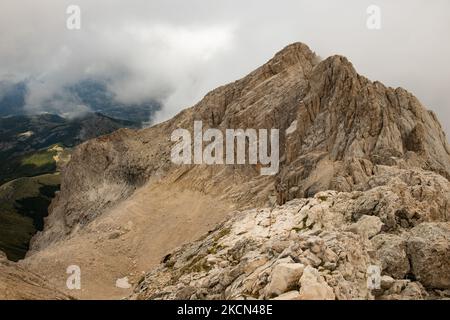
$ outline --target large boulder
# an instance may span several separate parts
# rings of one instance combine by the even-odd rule
[[[410,272],[410,266],[406,250],[406,241],[400,236],[389,234],[380,234],[372,238],[372,243],[376,251],[376,257],[380,260],[383,273],[384,274],[391,276],[396,279],[402,279]]]
[[[350,231],[357,234],[361,235],[362,237],[371,238],[376,235],[381,231],[383,224],[380,218],[376,216],[364,215],[357,221],[357,222],[351,225],[348,229]]]
[[[431,288],[450,289],[450,222],[442,222],[440,223],[422,223],[411,230],[410,235],[407,240],[407,251],[410,258],[412,271],[416,278],[426,287]]]
[[[299,300],[335,300],[335,295],[333,290],[319,273],[318,270],[310,266],[307,266],[304,271],[302,276],[300,279],[300,293]]]
[[[298,300],[300,299],[300,295],[298,291],[297,290],[293,290],[282,294],[273,299],[274,300]]]
[[[383,300],[417,300],[426,299],[428,296],[428,294],[423,286],[418,282],[412,282],[409,280],[396,280],[390,284],[390,288],[385,290],[382,295],[376,298]],[[383,279],[382,281],[382,289],[383,287]]]
[[[270,281],[266,288],[266,297],[274,297],[286,292],[291,289],[294,289],[303,273],[304,265],[299,263],[280,263],[275,266],[272,272]]]

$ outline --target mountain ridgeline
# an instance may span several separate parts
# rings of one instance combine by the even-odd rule
[[[50,269],[50,280],[63,292],[65,282],[65,267],[75,261],[83,265],[86,285],[77,298],[190,299],[418,299],[448,297],[450,286],[450,223],[450,148],[442,128],[433,112],[425,109],[416,97],[402,88],[390,88],[359,75],[344,56],[331,56],[321,61],[304,43],[294,43],[281,50],[269,61],[243,78],[209,92],[201,101],[165,122],[142,130],[121,129],[109,135],[89,140],[75,148],[68,163],[62,171],[61,190],[54,199],[43,230],[32,239],[30,251],[20,265],[37,273]],[[259,165],[177,165],[171,162],[171,133],[178,128],[192,129],[195,120],[202,120],[204,128],[231,129],[280,129],[280,171],[274,176],[260,176]],[[370,266],[379,266],[381,270],[381,287],[367,287],[367,271]],[[126,275],[135,286],[131,292],[111,287],[111,283]]]

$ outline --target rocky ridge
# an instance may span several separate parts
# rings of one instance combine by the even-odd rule
[[[75,249],[80,236],[94,237],[97,221],[110,220],[104,230],[114,230],[114,222],[141,219],[136,225],[145,224],[145,215],[163,215],[166,234],[177,234],[176,242],[166,238],[163,247],[169,251],[185,243],[181,251],[176,251],[141,281],[134,294],[133,298],[195,298],[242,297],[265,298],[279,297],[362,298],[434,297],[447,294],[448,255],[445,250],[448,243],[450,148],[436,116],[425,108],[412,94],[401,88],[393,89],[359,75],[344,56],[332,56],[322,61],[304,44],[296,43],[286,47],[265,64],[242,79],[213,90],[198,103],[165,122],[140,131],[121,129],[110,135],[88,141],[77,148],[62,174],[61,190],[52,204],[44,231],[34,238],[31,250],[23,264],[36,271],[54,264],[54,252],[66,251],[68,240]],[[204,128],[278,128],[280,132],[280,172],[275,176],[260,176],[259,165],[175,165],[170,161],[171,133],[178,128],[192,129],[194,120],[202,120]],[[178,212],[174,215],[165,200],[157,201],[137,196],[150,190],[149,195],[180,193],[186,191],[214,197],[213,203],[220,209],[220,215],[209,209],[198,216],[210,215],[209,223],[221,220],[224,209],[232,213],[227,221],[213,233],[192,245],[192,225],[204,230],[203,219],[190,220]],[[370,264],[383,266],[383,292],[369,292],[363,280]],[[96,239],[83,244],[85,250],[101,250],[109,272],[115,272],[113,260],[103,248],[115,246],[114,240],[102,235],[101,245]],[[135,231],[129,243],[138,260],[149,252],[140,243],[147,240],[146,234]],[[241,272],[248,260],[243,254],[255,255],[267,272],[252,270]],[[264,224],[242,233],[232,231],[240,225],[246,225],[246,215]],[[152,259],[137,264],[149,271],[164,254],[154,249]],[[258,284],[250,288],[242,284],[251,275]],[[288,285],[280,285],[278,280],[269,286],[273,279],[289,279]],[[70,252],[70,258],[88,259],[75,252]],[[429,254],[431,248],[438,248],[437,259]],[[223,265],[203,260],[210,255]],[[140,205],[139,216],[128,208]],[[100,270],[93,277],[99,280],[106,270]],[[232,250],[238,241],[246,243],[235,248],[238,252],[234,255]],[[219,239],[216,250],[214,237],[228,232]],[[215,286],[215,276],[226,282]],[[272,275],[272,269],[277,270],[286,275]],[[183,251],[191,251],[192,257],[183,256]],[[318,248],[308,243],[318,240]],[[289,247],[293,254],[282,254]],[[427,274],[427,264],[434,273]],[[273,251],[270,246],[282,248]],[[275,266],[282,259],[280,268]]]
[[[450,234],[449,211],[438,210],[450,200],[450,183],[444,178],[436,174],[420,170],[406,170],[377,166],[380,175],[368,182],[374,186],[366,191],[341,192],[333,191],[320,191],[312,198],[295,199],[282,206],[237,212],[230,215],[230,219],[193,244],[187,244],[164,257],[161,265],[148,273],[137,286],[131,298],[136,299],[289,299],[413,299],[450,298]],[[368,269],[370,265],[381,266],[380,286],[376,288],[367,287]]]

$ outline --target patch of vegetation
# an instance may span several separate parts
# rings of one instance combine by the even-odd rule
[[[205,261],[207,260],[204,260],[198,263],[193,266],[192,267],[191,272],[194,272],[199,273],[203,271],[207,272],[211,270],[213,268]]]
[[[212,246],[208,248],[208,251],[207,249],[208,254],[215,254],[222,249],[223,249],[223,246],[219,244],[216,242],[214,242]]]
[[[212,268],[206,261],[205,257],[201,255],[198,255],[193,259],[186,265],[180,269],[180,275],[196,272],[194,273],[198,273],[204,271],[208,272]]]
[[[6,160],[0,171],[0,183],[4,183],[21,177],[31,177],[55,172],[57,168],[57,164],[54,158],[57,154],[57,152],[52,146],[47,149],[25,154],[24,155]]]
[[[214,242],[216,242],[222,238],[227,235],[231,232],[231,229],[229,228],[223,228],[223,229],[219,231],[219,232],[214,238]]]
[[[42,167],[46,166],[51,165],[55,162],[54,161],[53,157],[58,153],[54,150],[48,149],[46,150],[40,151],[32,154],[21,159],[21,165],[24,166],[28,165],[38,167]]]

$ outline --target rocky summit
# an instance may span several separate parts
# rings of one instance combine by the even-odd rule
[[[143,130],[121,129],[109,135],[87,141],[76,148],[69,163],[63,170],[61,190],[53,201],[43,230],[34,237],[26,258],[18,264],[33,273],[45,273],[47,280],[66,293],[66,267],[75,264],[81,266],[83,289],[71,294],[78,298],[194,299],[413,299],[444,298],[450,296],[450,149],[445,135],[434,113],[428,110],[409,92],[401,88],[390,88],[359,75],[344,56],[332,56],[322,60],[303,43],[295,43],[286,47],[265,64],[241,79],[211,91],[198,103],[165,122]],[[204,129],[279,129],[279,173],[272,176],[260,175],[261,164],[231,165],[178,165],[171,162],[171,133],[178,128],[193,130],[194,121],[202,121]],[[115,281],[127,275],[132,289],[114,288]],[[378,267],[380,273],[373,286],[368,284],[370,267]]]

